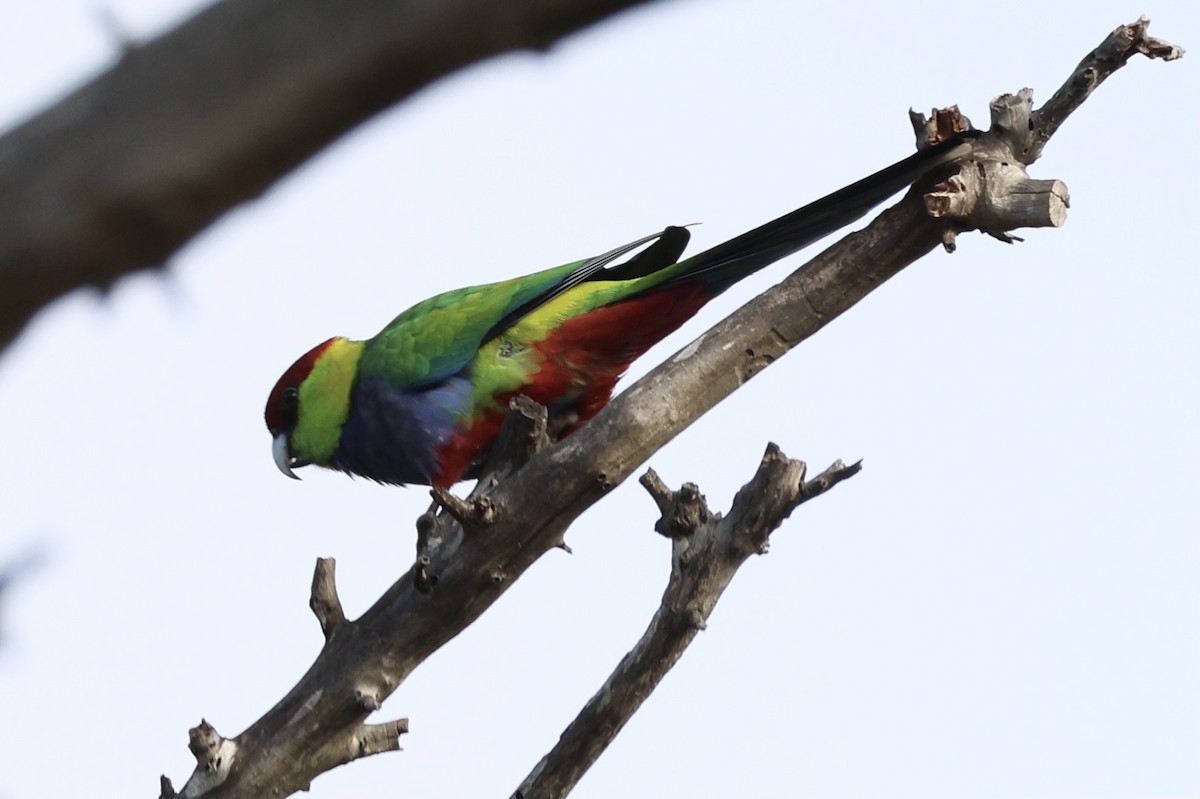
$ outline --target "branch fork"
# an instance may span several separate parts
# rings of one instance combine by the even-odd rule
[[[556,745],[529,774],[512,796],[522,799],[554,799],[565,796],[607,746],[701,630],[707,629],[707,621],[719,598],[743,562],[754,552],[764,552],[767,538],[797,505],[821,494],[859,471],[860,463],[847,467],[840,460],[812,481],[804,482],[805,463],[786,458],[776,445],[770,443],[753,479],[737,493],[727,517],[711,511],[696,485],[686,483],[678,492],[672,492],[651,468],[639,479],[661,511],[655,530],[673,539],[671,574],[659,607],[638,644],[622,658],[617,668],[560,737]]]
[[[224,783],[232,768],[238,748],[234,741],[223,737],[203,718],[199,725],[189,730],[189,748],[198,764],[181,792],[176,792],[170,779],[163,774],[160,778],[160,799],[189,799],[203,795]]]
[[[1040,158],[1044,146],[1061,124],[1100,84],[1136,54],[1172,62],[1185,53],[1181,47],[1147,36],[1149,20],[1143,16],[1136,22],[1118,27],[1078,65],[1070,78],[1041,109],[1033,109],[1033,92],[1029,88],[995,98],[990,104],[991,127],[988,136],[978,142],[974,160],[963,165],[958,172],[923,197],[928,215],[947,221],[942,244],[947,251],[954,251],[957,231],[976,229],[1006,243],[1022,240],[1010,232],[1020,228],[1059,227],[1065,223],[1070,198],[1066,185],[1058,179],[1038,180],[1029,178],[1024,168]],[[954,110],[948,119],[942,111],[928,117],[909,112],[920,141],[964,129]]]
[[[712,513],[708,507],[704,497],[695,483],[685,483],[678,492],[671,492],[653,469],[648,469],[639,481],[655,501],[662,515],[653,528],[663,536],[674,539],[678,539],[690,536],[693,532],[712,518]]]
[[[1015,95],[1007,94],[995,98],[990,104],[991,126],[988,135],[976,141],[972,159],[959,164],[956,173],[944,179],[922,197],[926,212],[932,217],[946,222],[941,243],[947,251],[954,252],[956,233],[966,230],[978,230],[1006,243],[1021,241],[1010,231],[1021,228],[1058,227],[1065,223],[1069,198],[1066,186],[1060,180],[1036,180],[1029,178],[1024,168],[1027,163],[1018,154],[1028,153],[1032,147],[1032,90],[1024,89]],[[934,112],[929,118],[910,111],[910,119],[919,138],[945,130],[956,131],[970,126],[969,120],[958,115],[957,108]]]
[[[407,721],[368,726],[361,722],[431,653],[471,623],[539,557],[560,544],[571,521],[635,471],[651,454],[767,364],[813,334],[921,256],[972,226],[1005,238],[1017,226],[1061,225],[1069,196],[1058,181],[1033,181],[1023,173],[1055,130],[1101,81],[1136,53],[1171,60],[1183,51],[1145,36],[1146,20],[1119,28],[1082,62],[1069,82],[1037,111],[1027,90],[992,102],[992,130],[976,141],[971,159],[924,198],[918,191],[880,214],[866,229],[849,234],[666,362],[658,366],[571,436],[531,459],[548,441],[544,410],[519,397],[504,425],[526,432],[503,434],[472,494],[462,501],[445,495],[418,523],[416,563],[360,619],[346,621],[336,594],[332,563],[316,566],[312,605],[327,639],[314,664],[294,688],[238,738],[229,742],[210,730],[196,734],[198,767],[183,792],[190,797],[210,792],[215,799],[289,794],[306,788],[315,776],[361,756],[397,749]],[[752,554],[765,552],[771,531],[800,504],[826,492],[861,468],[837,462],[810,480],[803,465],[770,446],[754,478],[737,495],[726,517],[711,511],[695,486],[672,492],[652,473],[643,480],[660,511],[659,529],[672,538],[671,576],[659,607],[642,638],[516,792],[527,799],[565,796],[699,632],[735,571]],[[919,136],[939,138],[969,121],[951,110],[916,120]],[[487,526],[486,534],[463,535],[475,523]],[[163,797],[176,795],[164,777]],[[437,586],[436,603],[426,597]]]
[[[490,493],[503,479],[517,470],[536,454],[550,444],[547,425],[548,414],[544,407],[522,395],[511,399],[508,412],[473,490],[466,498],[460,498],[444,488],[431,488],[432,505],[417,521],[417,557],[411,571],[413,586],[418,593],[427,594],[432,591],[444,566],[454,562],[456,554],[463,545],[465,532],[479,534],[502,518],[502,510],[491,498]],[[491,571],[489,578],[494,585],[504,582],[508,577],[500,567]],[[570,553],[570,548],[560,539],[554,545]]]

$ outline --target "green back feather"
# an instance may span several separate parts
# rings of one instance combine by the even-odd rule
[[[366,342],[359,367],[362,375],[385,377],[398,386],[417,388],[434,384],[461,370],[474,356],[483,338],[495,324],[507,314],[557,285],[583,262],[575,262],[530,275],[492,284],[468,287],[444,293],[421,302],[400,314],[375,337]]]

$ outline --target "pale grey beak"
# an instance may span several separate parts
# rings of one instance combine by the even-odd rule
[[[291,467],[291,459],[289,451],[289,435],[285,432],[279,434],[274,437],[272,445],[272,451],[274,462],[282,473],[291,478],[297,480],[302,479],[294,473]]]

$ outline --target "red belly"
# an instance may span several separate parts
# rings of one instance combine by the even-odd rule
[[[533,347],[542,357],[541,368],[520,391],[494,398],[500,410],[487,409],[470,427],[457,434],[438,454],[439,473],[433,483],[445,488],[458,481],[469,467],[483,458],[500,428],[510,399],[516,394],[523,394],[558,413],[573,413],[575,418],[560,431],[560,437],[568,435],[601,410],[609,401],[614,385],[634,360],[696,313],[709,300],[704,286],[697,281],[599,308],[568,320],[553,330]]]

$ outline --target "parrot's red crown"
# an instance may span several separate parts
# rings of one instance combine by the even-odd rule
[[[322,355],[338,338],[334,337],[318,345],[302,356],[281,376],[270,393],[264,415],[267,427],[273,435],[290,430],[296,423],[296,401],[294,392],[308,377],[317,361]]]

